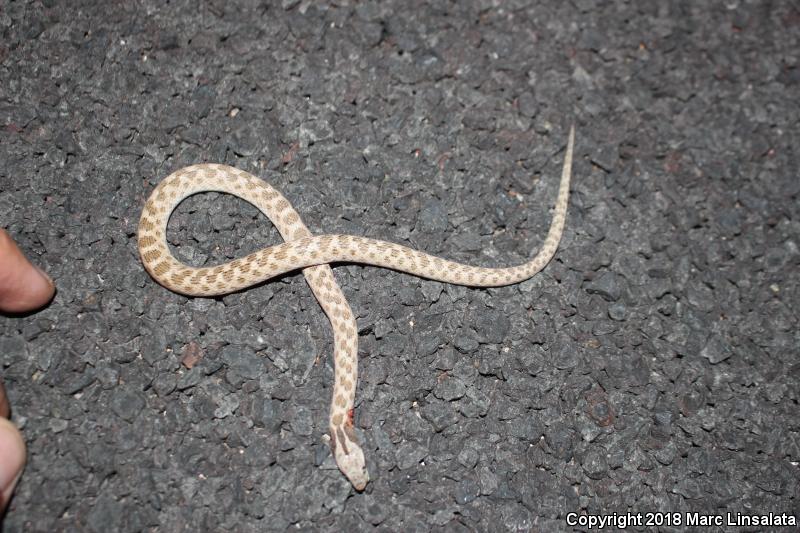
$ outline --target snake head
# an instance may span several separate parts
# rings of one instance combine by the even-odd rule
[[[364,454],[357,441],[355,433],[351,424],[345,424],[344,426],[331,428],[331,447],[337,464],[342,473],[346,476],[353,486],[358,492],[363,491],[369,480]]]

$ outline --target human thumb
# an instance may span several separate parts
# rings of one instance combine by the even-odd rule
[[[25,463],[26,455],[26,450],[24,442],[20,433],[16,427],[8,420],[4,418],[0,418],[0,512],[4,509],[8,502],[20,476]]]

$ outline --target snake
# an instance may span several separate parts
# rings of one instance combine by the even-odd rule
[[[474,287],[496,287],[519,283],[537,274],[549,263],[558,248],[564,228],[569,195],[575,131],[570,129],[552,220],[546,237],[537,254],[527,262],[511,267],[489,268],[458,263],[395,243],[348,234],[312,234],[288,200],[265,181],[245,171],[222,164],[198,164],[179,169],[162,180],[154,189],[145,203],[138,226],[138,250],[144,267],[153,279],[166,288],[182,295],[197,297],[218,296],[240,291],[286,273],[300,270],[331,324],[334,339],[333,350],[334,384],[329,416],[329,443],[337,466],[357,491],[363,491],[369,481],[364,453],[354,427],[354,407],[358,370],[358,334],[354,315],[329,265],[337,263],[357,263],[386,268],[445,283]],[[231,194],[253,204],[275,225],[284,242],[263,248],[248,255],[214,266],[195,267],[183,263],[172,254],[167,239],[167,227],[172,211],[186,198],[200,192],[217,192]]]

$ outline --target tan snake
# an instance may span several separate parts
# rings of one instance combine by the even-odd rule
[[[552,258],[561,239],[567,209],[575,133],[572,127],[569,136],[552,223],[541,249],[528,263],[506,268],[483,268],[453,262],[393,243],[351,235],[312,235],[285,197],[262,180],[246,172],[226,165],[204,164],[185,167],[171,174],[156,187],[145,204],[138,227],[138,247],[144,267],[158,283],[175,292],[192,296],[222,295],[246,288],[287,272],[301,269],[314,294],[330,321],[334,332],[334,357],[335,379],[329,422],[331,447],[338,466],[358,491],[363,490],[369,480],[364,456],[353,427],[353,410],[357,377],[357,331],[355,317],[333,275],[329,264],[339,262],[362,263],[401,271],[421,277],[448,283],[477,287],[496,287],[521,282],[538,273]],[[272,221],[286,242],[259,250],[246,256],[217,266],[196,268],[183,264],[172,255],[166,239],[167,224],[173,209],[185,198],[196,193],[208,191],[229,193],[250,202]]]

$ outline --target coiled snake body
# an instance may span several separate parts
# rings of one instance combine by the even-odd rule
[[[331,447],[338,466],[357,490],[363,490],[369,479],[363,453],[353,427],[353,410],[357,377],[357,331],[355,318],[340,288],[334,278],[329,263],[352,262],[388,268],[447,283],[477,287],[503,286],[524,281],[539,272],[553,257],[562,236],[568,201],[574,139],[574,127],[570,132],[551,226],[540,251],[528,263],[506,268],[483,268],[453,262],[393,243],[351,235],[312,235],[285,197],[262,180],[244,171],[226,165],[206,164],[189,166],[172,173],[155,188],[144,206],[138,229],[138,247],[144,267],[158,283],[175,292],[191,296],[210,296],[231,293],[259,283],[284,273],[301,269],[314,294],[330,321],[334,332],[334,354],[335,382],[329,420]],[[184,199],[192,194],[209,191],[228,193],[246,200],[262,211],[276,226],[285,242],[217,266],[196,268],[183,264],[172,255],[166,240],[167,223],[174,208]]]

